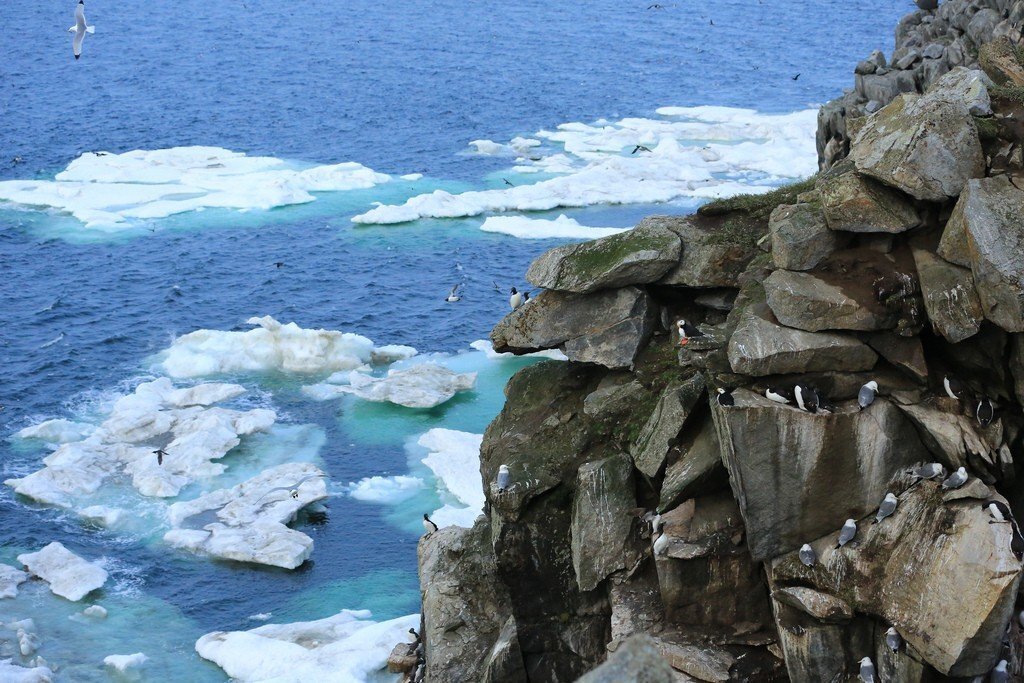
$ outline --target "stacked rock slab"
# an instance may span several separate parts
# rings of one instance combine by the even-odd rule
[[[826,106],[822,121],[850,125],[850,156],[813,178],[769,194],[714,201],[690,216],[657,216],[622,234],[550,250],[532,263],[527,278],[544,292],[500,321],[491,334],[496,350],[521,354],[559,347],[570,360],[531,365],[509,380],[504,408],[484,434],[480,465],[487,503],[474,529],[431,533],[419,546],[428,681],[853,681],[865,656],[873,660],[879,680],[918,682],[986,677],[1001,658],[1019,678],[1024,645],[1014,621],[1024,548],[1013,514],[1024,514],[1024,482],[1017,464],[1024,456],[1024,88],[1024,53],[986,47],[989,38],[1013,34],[1024,18],[1021,2],[948,0],[932,13],[917,12],[900,24],[895,66],[878,54],[857,67],[859,89],[876,100],[835,119]],[[823,397],[816,413],[766,398],[766,389],[790,390],[799,383]],[[927,462],[943,466],[938,480],[921,482],[909,473]],[[873,525],[880,503],[890,493],[898,500],[894,514]],[[948,492],[939,482],[961,466],[970,479]],[[873,403],[861,407],[857,393],[871,379],[879,386]],[[839,532],[850,519],[858,528],[852,540],[837,548]],[[510,468],[510,483],[499,491],[493,483],[501,464]],[[948,396],[943,378],[959,378],[962,398]],[[894,653],[885,643],[892,627],[906,644]],[[680,340],[679,318],[704,333]],[[991,421],[977,407],[988,397],[995,405]],[[970,69],[980,46],[984,72]],[[800,560],[805,544],[813,550],[814,562]]]

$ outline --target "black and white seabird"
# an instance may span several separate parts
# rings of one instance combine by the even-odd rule
[[[836,412],[837,408],[835,404],[830,401],[829,399],[816,389],[812,388],[812,389],[817,400],[817,407],[820,412],[832,413]]]
[[[84,0],[79,0],[75,14],[76,23],[67,30],[74,33],[73,44],[73,51],[74,57],[77,61],[81,57],[83,40],[86,33],[92,34],[95,30],[94,26],[87,25],[84,10]]]
[[[1008,662],[1006,659],[1001,659],[991,673],[988,680],[992,683],[1006,683],[1009,679],[1009,674],[1007,670]]]
[[[313,475],[308,475],[302,478],[290,485],[272,488],[266,491],[256,502],[257,504],[272,493],[279,491],[288,491],[291,498],[298,499],[299,495],[299,487],[307,481],[323,477],[323,474],[317,474]]]
[[[636,145],[631,153],[635,155],[637,152],[642,151],[647,152],[651,152],[651,150],[647,147],[643,145],[637,144],[639,145]]]
[[[508,465],[501,464],[496,477],[496,486],[499,491],[505,491],[508,487],[510,475]]]
[[[865,657],[860,660],[859,680],[865,683],[875,683],[875,667],[870,657]]]
[[[959,400],[963,398],[964,394],[964,386],[962,382],[956,378],[949,375],[945,375],[943,381],[943,386],[946,393],[951,399]]]
[[[510,294],[509,303],[512,310],[516,310],[518,308],[524,303],[524,299],[522,293],[518,292],[517,287],[511,287]]]
[[[765,391],[765,397],[772,401],[783,404],[789,404],[792,400],[792,396],[786,391],[780,388],[773,386],[769,386]]]
[[[871,523],[876,524],[895,513],[898,503],[898,498],[891,492],[887,493],[880,505],[875,520]]]
[[[794,396],[797,404],[800,409],[811,413],[816,413],[818,409],[818,398],[814,389],[807,385],[797,384],[794,388]]]
[[[979,423],[983,427],[987,427],[991,422],[994,416],[994,409],[992,403],[988,397],[982,397],[979,401],[976,408],[976,417]]]
[[[960,488],[962,486],[968,481],[968,475],[966,469],[961,466],[952,474],[942,482],[941,487],[944,490],[948,490]]]
[[[982,508],[988,511],[992,518],[988,523],[1004,523],[1013,521],[1012,513],[1006,504],[999,501],[990,501],[982,504]]]
[[[873,380],[863,385],[859,391],[858,396],[858,406],[863,410],[872,404],[876,397],[878,389],[878,384]]]
[[[680,339],[679,346],[685,346],[691,338],[702,337],[706,335],[695,327],[686,322],[683,318],[677,321],[677,329]]]
[[[939,463],[927,463],[911,471],[910,474],[920,480],[929,480],[941,477],[945,474],[944,467]]]
[[[804,565],[809,567],[814,565],[817,560],[817,555],[813,548],[808,544],[804,544],[799,550],[798,555],[799,559]]]
[[[152,451],[157,457],[158,465],[162,465],[164,457],[169,454],[161,448],[156,450]]]
[[[728,389],[720,387],[717,390],[717,400],[719,405],[725,407],[730,407],[735,405],[735,400],[732,394],[732,389]]]
[[[281,261],[278,261],[274,263],[274,266],[279,269],[285,265],[285,263]]]
[[[903,642],[902,638],[897,631],[895,627],[890,627],[886,632],[885,637],[886,645],[890,648],[893,653],[898,652],[902,646]]]
[[[446,302],[450,303],[454,303],[460,301],[462,297],[458,294],[458,290],[463,286],[459,283],[452,287],[449,293],[445,299]]]
[[[531,292],[527,291],[523,293],[523,304],[529,303],[530,299],[530,293]]]
[[[423,525],[427,536],[428,535],[438,530],[438,526],[430,519],[427,513],[423,513]]]
[[[846,520],[839,534],[835,548],[839,548],[847,544],[855,538],[857,531],[857,527],[854,519],[851,518]]]

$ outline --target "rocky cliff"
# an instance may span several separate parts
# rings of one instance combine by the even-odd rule
[[[544,292],[500,321],[491,335],[496,350],[522,353],[560,347],[570,360],[532,365],[508,382],[505,408],[484,435],[480,464],[488,505],[473,529],[447,528],[424,537],[419,546],[425,667],[409,676],[433,682],[847,681],[872,668],[878,681],[971,680],[998,668],[1018,676],[1024,662],[1018,593],[1024,544],[1013,515],[1024,511],[1024,167],[1024,53],[1013,44],[1024,21],[1024,2],[948,0],[937,12],[917,12],[900,23],[894,67],[877,57],[857,66],[858,90],[822,110],[824,132],[842,131],[844,148],[818,177],[771,193],[713,202],[691,216],[648,218],[629,233],[551,250],[532,263],[526,279]],[[511,472],[506,487],[495,483],[500,464]]]

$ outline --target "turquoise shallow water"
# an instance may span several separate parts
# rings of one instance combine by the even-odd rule
[[[428,475],[410,443],[435,426],[480,433],[501,407],[506,378],[530,360],[492,361],[468,350],[508,308],[492,285],[518,283],[531,259],[558,241],[527,241],[479,231],[482,218],[419,221],[395,227],[356,227],[349,219],[378,202],[393,204],[427,191],[496,188],[538,180],[510,173],[511,158],[466,155],[470,139],[506,140],[571,121],[653,115],[656,106],[713,104],[789,113],[825,101],[849,83],[852,63],[872,49],[891,46],[891,28],[905,8],[878,1],[806,3],[729,0],[700,8],[680,4],[649,12],[646,3],[593,2],[570,9],[537,1],[478,6],[446,0],[426,5],[315,1],[285,6],[265,0],[213,3],[184,0],[169,5],[89,3],[89,19],[98,26],[79,63],[70,61],[70,5],[9,0],[0,9],[10,42],[0,71],[0,179],[50,178],[85,150],[124,151],[204,144],[310,163],[356,161],[390,174],[425,173],[425,178],[347,192],[317,193],[315,202],[263,211],[210,210],[139,223],[116,234],[87,230],[74,218],[32,208],[0,207],[0,477],[36,470],[47,449],[11,438],[18,429],[50,417],[78,417],[153,375],[151,358],[177,336],[197,329],[240,330],[251,315],[364,334],[378,344],[409,344],[460,371],[479,371],[477,389],[433,410],[411,410],[350,399],[315,403],[299,391],[309,380],[279,373],[229,376],[250,391],[231,406],[275,408],[279,426],[269,435],[248,438],[226,458],[225,486],[283,459],[306,459],[323,467],[332,483],[327,515],[301,518],[296,526],[316,541],[312,559],[295,571],[244,566],[169,550],[146,517],[117,532],[85,526],[73,515],[31,504],[0,486],[0,561],[57,539],[89,559],[103,558],[112,578],[91,600],[75,606],[32,584],[16,600],[0,600],[0,622],[32,615],[42,641],[39,651],[66,681],[109,680],[100,662],[105,654],[147,652],[149,680],[225,680],[222,671],[196,657],[192,644],[206,632],[259,626],[250,615],[271,612],[273,622],[310,620],[348,609],[369,609],[381,620],[417,610],[415,559],[419,514],[441,504],[432,486],[394,505],[358,501],[344,494],[345,485],[369,476]],[[664,205],[601,206],[564,211],[584,225],[627,227],[651,212],[691,212],[698,199]],[[83,625],[66,617],[97,601],[111,610],[106,623]],[[450,285],[464,280],[464,299],[454,306],[441,301]]]

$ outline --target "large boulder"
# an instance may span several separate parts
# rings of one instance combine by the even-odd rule
[[[522,354],[544,349],[561,348],[570,360],[597,364],[612,368],[627,367],[631,365],[651,334],[655,319],[655,306],[646,292],[633,286],[583,295],[549,291],[542,292],[536,299],[507,315],[492,331],[491,337],[495,351]]]
[[[923,96],[904,94],[870,117],[853,139],[850,155],[859,171],[921,200],[944,201],[959,194],[968,180],[984,175],[985,163],[977,128],[966,104],[955,96],[945,96],[941,91]]]
[[[652,282],[658,279],[679,262],[681,246],[679,237],[675,232],[655,223],[644,222],[630,231],[587,242],[566,245],[549,250],[533,261],[526,274],[526,279],[534,286],[546,289],[577,293],[587,293],[599,290]]]
[[[958,343],[977,333],[984,318],[980,300],[974,285],[974,280],[970,270],[948,262],[925,249],[914,249],[913,253],[917,268],[919,281],[927,314],[934,331],[953,344]]]
[[[776,403],[741,388],[734,392],[735,407],[725,408],[713,402],[712,409],[730,482],[744,519],[751,555],[758,560],[777,556],[841,526],[846,518],[860,518],[875,508],[886,493],[893,474],[925,458],[927,453],[910,422],[895,405],[882,398],[861,412],[854,403],[840,404],[834,414],[813,414]]]
[[[942,674],[958,677],[985,676],[999,656],[1006,627],[1011,617],[1022,568],[1010,549],[1012,532],[1010,524],[990,524],[991,517],[976,499],[946,500],[938,483],[924,482],[901,494],[895,514],[876,526],[862,518],[854,543],[835,550],[835,532],[811,544],[818,552],[818,562],[810,568],[801,563],[794,552],[771,561],[769,571],[776,585],[808,585],[841,598],[858,612],[874,615],[895,627],[912,650]],[[855,492],[846,487],[845,495]]]
[[[418,553],[422,601],[423,629],[422,636],[425,647],[428,679],[442,683],[481,679],[493,646],[510,615],[508,596],[497,576],[487,522],[481,519],[472,529],[449,526],[426,536],[419,542]]]
[[[717,434],[712,420],[704,418],[693,432],[682,437],[677,459],[669,459],[662,484],[658,509],[663,510],[671,509],[684,500],[692,498],[702,491],[715,490],[709,486],[720,479],[724,484],[725,478],[721,462],[720,450]]]
[[[951,262],[971,267],[985,317],[1006,331],[1024,332],[1024,261],[1020,258],[1024,245],[1024,191],[1006,176],[971,180],[961,195],[948,221],[939,246],[939,254]]]
[[[764,283],[768,305],[779,322],[789,327],[815,332],[826,330],[850,330],[871,331],[892,328],[896,322],[892,313],[879,304],[869,287],[845,288],[842,280],[827,273],[811,273],[777,270],[770,275]]]
[[[728,358],[734,372],[754,376],[833,371],[862,371],[872,369],[878,356],[864,343],[853,337],[836,333],[808,332],[785,327],[777,323],[767,305],[754,303],[742,312],[737,326],[729,341]]]
[[[792,270],[808,270],[818,265],[824,258],[843,245],[844,240],[841,234],[830,230],[827,225],[820,200],[816,202],[779,206],[771,213],[769,221],[773,260],[777,267]]]
[[[612,573],[634,567],[641,557],[634,530],[636,500],[632,463],[628,455],[620,454],[582,465],[577,474],[576,492],[573,502],[571,534],[573,565],[580,590],[591,591]]]
[[[627,639],[611,654],[606,662],[578,679],[576,683],[675,683],[676,679],[671,668],[650,636],[636,635]]]
[[[645,218],[638,227],[665,228],[677,234],[682,243],[682,254],[678,264],[660,279],[659,284],[698,287],[737,287],[736,279],[759,252],[757,241],[767,232],[762,222],[741,213],[726,213],[721,215],[655,216]]]
[[[680,384],[666,387],[649,418],[641,430],[630,452],[638,470],[651,477],[655,476],[660,470],[670,449],[681,432],[685,422],[696,406],[705,389],[705,381],[702,375],[696,374]]]
[[[986,73],[997,85],[1024,86],[1024,67],[1017,55],[1013,43],[1008,39],[1004,37],[999,39],[988,42],[980,48],[978,56],[979,63]]]
[[[839,164],[818,179],[817,184],[824,216],[828,228],[835,231],[862,233],[900,233],[920,225],[920,218],[916,209],[905,195],[855,171],[851,162],[847,161]]]
[[[992,83],[991,79],[981,70],[974,69],[958,66],[940,77],[928,87],[928,93],[942,96],[959,98],[968,108],[969,113],[975,116],[988,116],[992,115],[991,103],[988,88]]]

